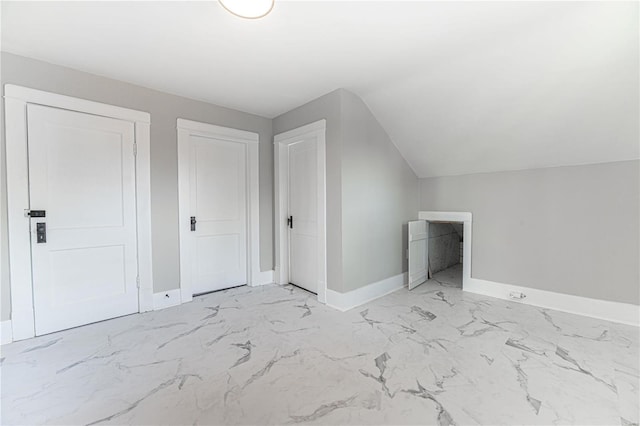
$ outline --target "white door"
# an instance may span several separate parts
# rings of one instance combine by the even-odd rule
[[[409,281],[408,286],[410,290],[425,282],[428,277],[428,244],[429,224],[426,220],[408,221],[408,269]]]
[[[36,334],[39,335],[115,317],[138,312],[135,182],[134,124],[130,122],[42,106],[28,105],[28,143],[33,289]]]
[[[317,254],[318,225],[317,208],[317,150],[315,138],[310,138],[288,145],[288,154],[289,180],[288,197],[289,257],[289,282],[314,293],[318,291]]]
[[[231,287],[247,284],[247,224],[246,177],[247,159],[246,144],[228,141],[211,137],[189,135],[189,179],[190,231],[187,236],[190,256],[191,288],[192,294],[200,294]]]

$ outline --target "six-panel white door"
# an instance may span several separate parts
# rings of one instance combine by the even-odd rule
[[[428,245],[429,223],[427,220],[409,221],[408,224],[408,277],[409,275],[408,285],[409,291],[428,280]]]
[[[247,216],[246,185],[247,149],[246,144],[205,136],[189,135],[189,166],[190,222],[190,231],[187,236],[190,255],[191,289],[192,294],[200,294],[231,287],[247,284]]]
[[[30,210],[45,210],[45,217],[31,217],[33,292],[36,336],[106,319],[138,312],[135,182],[134,123],[120,120],[30,104],[28,108],[28,142]],[[46,226],[46,236],[42,232]]]
[[[315,138],[310,138],[288,145],[289,186],[288,191],[288,204],[289,216],[288,220],[289,232],[289,282],[314,293],[318,292],[317,253],[318,223],[317,210],[317,147]]]

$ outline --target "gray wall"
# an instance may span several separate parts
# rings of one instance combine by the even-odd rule
[[[419,201],[419,183],[417,178],[367,107],[359,97],[343,89],[339,89],[275,118],[273,122],[273,134],[278,134],[324,118],[327,122],[326,144],[327,154],[327,248],[328,288],[340,292],[346,292],[402,273],[407,270],[406,260],[403,255],[406,244],[406,221],[417,217]]]
[[[341,178],[341,89],[339,89],[316,99],[293,110],[273,119],[273,134],[276,135],[322,119],[326,119],[326,180],[327,262],[327,288],[337,291],[342,291],[342,219]]]
[[[260,135],[260,261],[262,270],[273,269],[273,231],[272,227],[273,205],[273,172],[272,123],[269,119],[206,103],[168,94],[59,66],[3,52],[1,59],[1,86],[9,83],[143,111],[151,113],[151,186],[154,290],[158,292],[178,288],[179,282],[178,202],[177,181],[176,118],[183,118],[256,132]],[[2,280],[1,284],[2,310],[1,320],[9,319],[9,289],[6,228],[6,171],[3,162],[1,193],[3,202],[0,246],[2,250]],[[2,142],[0,149],[4,152],[4,120],[2,124]],[[4,113],[0,110],[0,116],[4,119]]]
[[[407,271],[407,260],[404,254],[407,246],[407,221],[416,219],[419,205],[419,183],[418,179],[380,124],[363,101],[353,93],[343,90],[342,94],[342,216],[343,292],[349,291],[402,273]]]
[[[421,210],[468,211],[473,213],[472,258],[472,277],[491,281],[592,298],[635,304],[640,304],[640,223],[640,160],[602,164],[424,179],[421,180]]]

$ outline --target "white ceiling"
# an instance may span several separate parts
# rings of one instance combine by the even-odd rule
[[[596,2],[366,2],[284,2],[279,0],[269,17],[256,21],[240,19],[224,11],[217,2],[2,2],[2,50],[265,116],[274,117],[339,87],[347,88],[362,97],[420,177],[437,176],[604,162],[639,158],[638,3]]]

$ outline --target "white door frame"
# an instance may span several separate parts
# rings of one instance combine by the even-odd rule
[[[190,274],[191,256],[187,239],[190,235],[190,204],[189,147],[188,142],[191,135],[207,137],[239,143],[246,144],[246,162],[247,254],[247,278],[249,287],[264,284],[260,269],[259,236],[259,137],[257,133],[178,118],[177,124],[178,173],[179,195],[180,273],[180,285],[181,303],[192,301],[191,278]]]
[[[419,211],[418,218],[422,220],[438,222],[463,222],[463,280],[462,284],[463,290],[470,287],[471,273],[472,235],[472,213],[468,212],[451,212],[429,211]]]
[[[327,284],[326,245],[326,145],[325,138],[326,120],[322,119],[316,122],[279,134],[274,137],[275,183],[275,265],[275,282],[282,285],[289,283],[289,255],[286,220],[288,212],[288,145],[298,142],[302,139],[312,137],[316,138],[317,156],[317,180],[318,184],[317,199],[318,236],[317,241],[317,264],[318,278],[317,293],[319,302],[326,303]]]
[[[8,225],[11,298],[11,313],[13,340],[20,340],[35,336],[35,319],[34,315],[30,224],[30,220],[25,214],[25,210],[30,209],[29,200],[27,126],[27,104],[35,104],[128,121],[134,123],[135,133],[135,148],[137,152],[135,163],[136,187],[136,203],[137,249],[139,288],[138,298],[139,312],[149,311],[153,309],[152,245],[151,236],[150,179],[150,113],[143,112],[47,92],[14,85],[6,84],[4,97],[5,107],[7,189]]]

